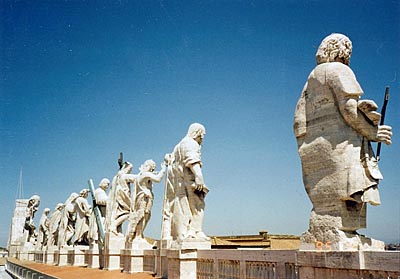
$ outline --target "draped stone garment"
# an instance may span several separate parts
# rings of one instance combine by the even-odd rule
[[[47,243],[49,231],[49,220],[46,214],[43,213],[40,219],[39,224],[39,229],[37,242],[37,246],[40,250],[41,249],[46,246],[47,246]]]
[[[373,189],[378,184],[378,180],[371,177],[364,168],[360,159],[365,155],[362,149],[364,137],[346,122],[341,112],[345,109],[346,101],[351,98],[358,100],[363,92],[352,70],[342,63],[333,62],[320,64],[311,72],[297,105],[295,116],[294,129],[298,144],[298,150],[302,163],[303,179],[306,190],[313,204],[315,211],[320,214],[331,213],[339,209],[337,205],[340,199],[347,199],[357,193],[362,193],[368,189]],[[379,196],[375,190],[375,202],[379,204]]]
[[[86,237],[89,230],[89,225],[88,225],[90,213],[90,206],[86,198],[80,196],[76,199],[75,203],[76,211],[76,219],[75,228],[74,243],[79,242],[81,242]]]
[[[190,168],[190,166],[198,163],[201,164],[201,146],[193,139],[189,137],[185,137],[181,141],[175,148],[173,154],[174,160],[172,164],[172,170],[174,178],[174,185],[175,199],[173,207],[172,230],[173,239],[182,239],[188,237],[188,233],[191,231],[201,231],[205,205],[204,199],[204,195],[200,197],[194,193],[195,189],[195,177]]]
[[[52,214],[50,218],[49,225],[49,241],[48,246],[56,245],[58,240],[58,235],[60,227],[60,223],[62,216],[62,209],[56,209]]]
[[[94,193],[95,197],[96,203],[100,211],[102,223],[104,227],[104,222],[106,214],[106,208],[108,200],[108,196],[105,190],[101,188],[97,188]],[[94,213],[93,209],[89,218],[89,231],[88,236],[89,240],[95,241],[99,241],[98,232],[98,227],[96,218]]]

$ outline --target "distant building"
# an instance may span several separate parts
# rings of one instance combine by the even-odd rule
[[[396,243],[398,244],[389,244],[385,245],[385,250],[394,251],[400,251],[400,243]]]
[[[211,237],[212,245],[212,249],[256,249],[279,250],[298,250],[300,245],[300,237],[292,235],[280,235],[270,234],[266,231],[262,231],[257,235],[250,235],[228,236],[217,236]]]

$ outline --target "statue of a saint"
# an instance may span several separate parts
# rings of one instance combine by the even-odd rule
[[[89,224],[89,217],[91,212],[91,208],[87,200],[89,189],[82,189],[80,192],[79,197],[76,198],[75,203],[76,218],[75,225],[75,231],[73,241],[74,244],[87,245],[89,244],[88,238]]]
[[[64,246],[72,245],[71,240],[74,235],[75,231],[76,212],[75,201],[79,196],[77,193],[72,193],[69,197],[64,204],[64,208],[62,210],[58,236],[58,247],[61,248]]]
[[[43,250],[47,247],[47,243],[49,234],[49,221],[48,217],[50,210],[49,208],[45,208],[43,211],[42,215],[39,222],[38,234],[37,245],[37,249],[39,250]]]
[[[109,179],[105,178],[103,178],[100,182],[98,187],[94,192],[96,204],[98,207],[100,212],[103,225],[104,227],[104,222],[106,214],[106,210],[108,198],[107,191],[109,187],[110,183]],[[94,215],[94,211],[92,211],[89,222],[89,232],[88,236],[89,240],[90,243],[97,244],[99,240],[99,236],[98,227],[97,223],[96,218]]]
[[[125,162],[120,169],[117,174],[113,179],[109,198],[107,206],[106,231],[118,236],[123,236],[122,229],[123,224],[129,217],[130,210],[131,206],[131,198],[130,183],[134,182],[137,176],[131,173],[133,166],[130,162]]]
[[[40,203],[40,196],[36,195],[34,195],[29,199],[28,204],[26,210],[26,216],[25,220],[24,229],[28,231],[27,241],[25,242],[35,242],[36,240],[37,235],[35,231],[36,230],[36,226],[35,226],[33,221],[35,214],[39,207]]]
[[[135,180],[135,190],[134,201],[132,204],[132,210],[131,214],[129,227],[127,235],[127,241],[131,242],[135,239],[143,239],[144,237],[143,233],[149,220],[151,216],[151,211],[153,203],[154,195],[152,189],[153,182],[158,183],[162,180],[166,169],[165,164],[162,164],[160,173],[155,173],[156,163],[152,160],[147,160],[139,169],[140,171]]]
[[[49,231],[48,244],[47,246],[49,247],[57,245],[58,241],[58,236],[60,227],[60,223],[62,214],[62,211],[64,207],[64,204],[60,203],[58,203],[55,208],[52,214],[51,215],[49,222]]]
[[[173,191],[175,197],[171,206],[167,201],[164,206],[171,207],[168,209],[164,208],[164,214],[168,214],[172,213],[170,222],[171,226],[171,239],[180,241],[186,239],[210,240],[203,232],[202,229],[205,205],[205,197],[209,190],[204,183],[202,171],[201,150],[201,145],[206,132],[204,126],[198,123],[192,123],[189,128],[187,135],[176,145],[172,154],[170,171],[168,173],[168,177],[167,188],[169,183],[172,183],[172,189],[167,190],[167,197],[172,195],[168,191]],[[169,217],[164,216],[162,220],[166,221]],[[163,237],[166,237],[165,232],[163,232]]]
[[[294,130],[298,145],[298,151],[301,159],[304,185],[313,206],[310,221],[309,231],[302,236],[303,243],[313,243],[317,241],[324,243],[337,244],[337,249],[356,249],[360,242],[348,241],[354,237],[358,238],[357,229],[366,227],[366,203],[379,206],[380,202],[377,186],[382,176],[378,168],[370,142],[383,142],[391,145],[391,127],[377,124],[380,118],[375,102],[368,100],[360,100],[363,92],[353,72],[349,66],[352,49],[352,44],[348,37],[341,34],[331,34],[323,40],[316,53],[317,65],[309,76],[297,105],[294,121]]]

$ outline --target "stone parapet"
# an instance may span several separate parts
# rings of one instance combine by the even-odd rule
[[[386,278],[400,278],[400,251],[309,251],[287,250],[251,250],[215,249],[209,250],[183,249],[138,250],[128,249],[122,249],[119,253],[115,253],[115,257],[121,260],[121,268],[124,273],[140,273],[145,272],[155,274],[157,278],[180,279],[218,279],[222,278],[239,279],[249,278],[254,279],[316,279],[325,278],[358,279],[367,278],[371,279]],[[55,258],[59,255],[64,257],[69,251],[55,251]],[[27,278],[25,268],[24,275],[17,278]],[[20,272],[17,268],[13,272]]]

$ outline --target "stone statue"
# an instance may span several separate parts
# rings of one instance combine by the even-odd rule
[[[117,236],[123,236],[122,229],[123,224],[129,217],[130,210],[131,206],[131,200],[130,183],[134,182],[137,176],[132,174],[131,173],[133,166],[130,162],[125,162],[120,169],[117,174],[113,179],[109,198],[107,206],[106,229],[107,232],[110,232]]]
[[[99,186],[100,187],[96,189],[94,194],[95,196],[96,203],[99,209],[102,218],[103,226],[106,214],[106,210],[108,198],[108,196],[106,192],[108,190],[110,183],[109,179],[105,178],[104,178],[100,181]],[[99,240],[98,226],[97,223],[96,218],[94,214],[94,211],[92,211],[89,222],[89,235],[88,235],[90,243],[97,244]]]
[[[391,127],[377,124],[380,118],[375,102],[368,100],[359,100],[364,93],[349,66],[352,44],[346,36],[339,34],[332,34],[323,40],[316,54],[317,65],[309,76],[296,107],[294,122],[294,130],[298,145],[298,151],[301,159],[304,185],[313,206],[311,214],[309,231],[302,236],[303,246],[312,245],[316,242],[328,243],[329,247],[340,250],[362,249],[366,242],[355,230],[366,227],[366,203],[379,206],[380,202],[377,186],[382,176],[378,168],[370,142],[383,142],[391,145]],[[380,247],[384,244],[376,244]]]
[[[47,246],[49,247],[57,245],[58,241],[58,233],[60,228],[60,224],[62,213],[64,206],[64,204],[60,203],[58,203],[55,208],[52,214],[51,215],[49,222],[49,233],[48,242]]]
[[[73,242],[76,245],[80,244],[81,245],[88,245],[89,243],[88,239],[89,223],[89,217],[91,212],[91,208],[87,200],[89,189],[82,189],[80,192],[79,197],[76,198],[75,203],[76,218],[75,225],[75,231],[72,243]]]
[[[40,219],[38,231],[37,248],[39,250],[43,250],[47,247],[47,243],[49,234],[49,221],[48,217],[50,210],[49,208],[45,208]]]
[[[75,201],[79,196],[77,193],[72,193],[69,198],[68,198],[64,204],[64,207],[61,214],[61,218],[60,222],[58,238],[58,247],[61,248],[64,246],[68,246],[74,244],[70,241],[74,235],[75,231],[76,212]]]
[[[24,227],[25,230],[28,231],[28,235],[26,241],[27,242],[32,242],[36,241],[37,234],[35,233],[36,227],[33,221],[36,211],[37,211],[40,204],[40,196],[36,195],[34,195],[29,199],[28,204],[26,210],[26,215]]]
[[[143,239],[144,237],[143,233],[149,220],[151,216],[151,211],[153,203],[154,195],[152,191],[152,186],[153,182],[159,183],[162,179],[165,173],[166,168],[164,163],[161,166],[161,170],[159,173],[155,173],[156,163],[152,160],[147,160],[139,169],[140,171],[135,180],[135,189],[134,202],[132,203],[132,207],[129,227],[127,235],[127,241],[131,242],[135,239]]]
[[[168,172],[167,193],[167,199],[172,196],[171,191],[173,191],[174,199],[172,205],[168,201],[164,203],[164,215],[163,220],[170,224],[171,228],[171,238],[179,242],[186,239],[210,240],[202,231],[202,227],[205,205],[205,197],[209,190],[204,183],[202,168],[201,154],[200,150],[203,139],[206,132],[204,126],[197,123],[190,124],[187,134],[175,147],[171,157],[171,166]],[[168,238],[164,231],[162,236]],[[168,183],[172,183],[172,190],[169,186]],[[170,225],[164,224],[165,228]],[[169,230],[167,227],[162,230]],[[169,213],[170,217],[166,217]]]

